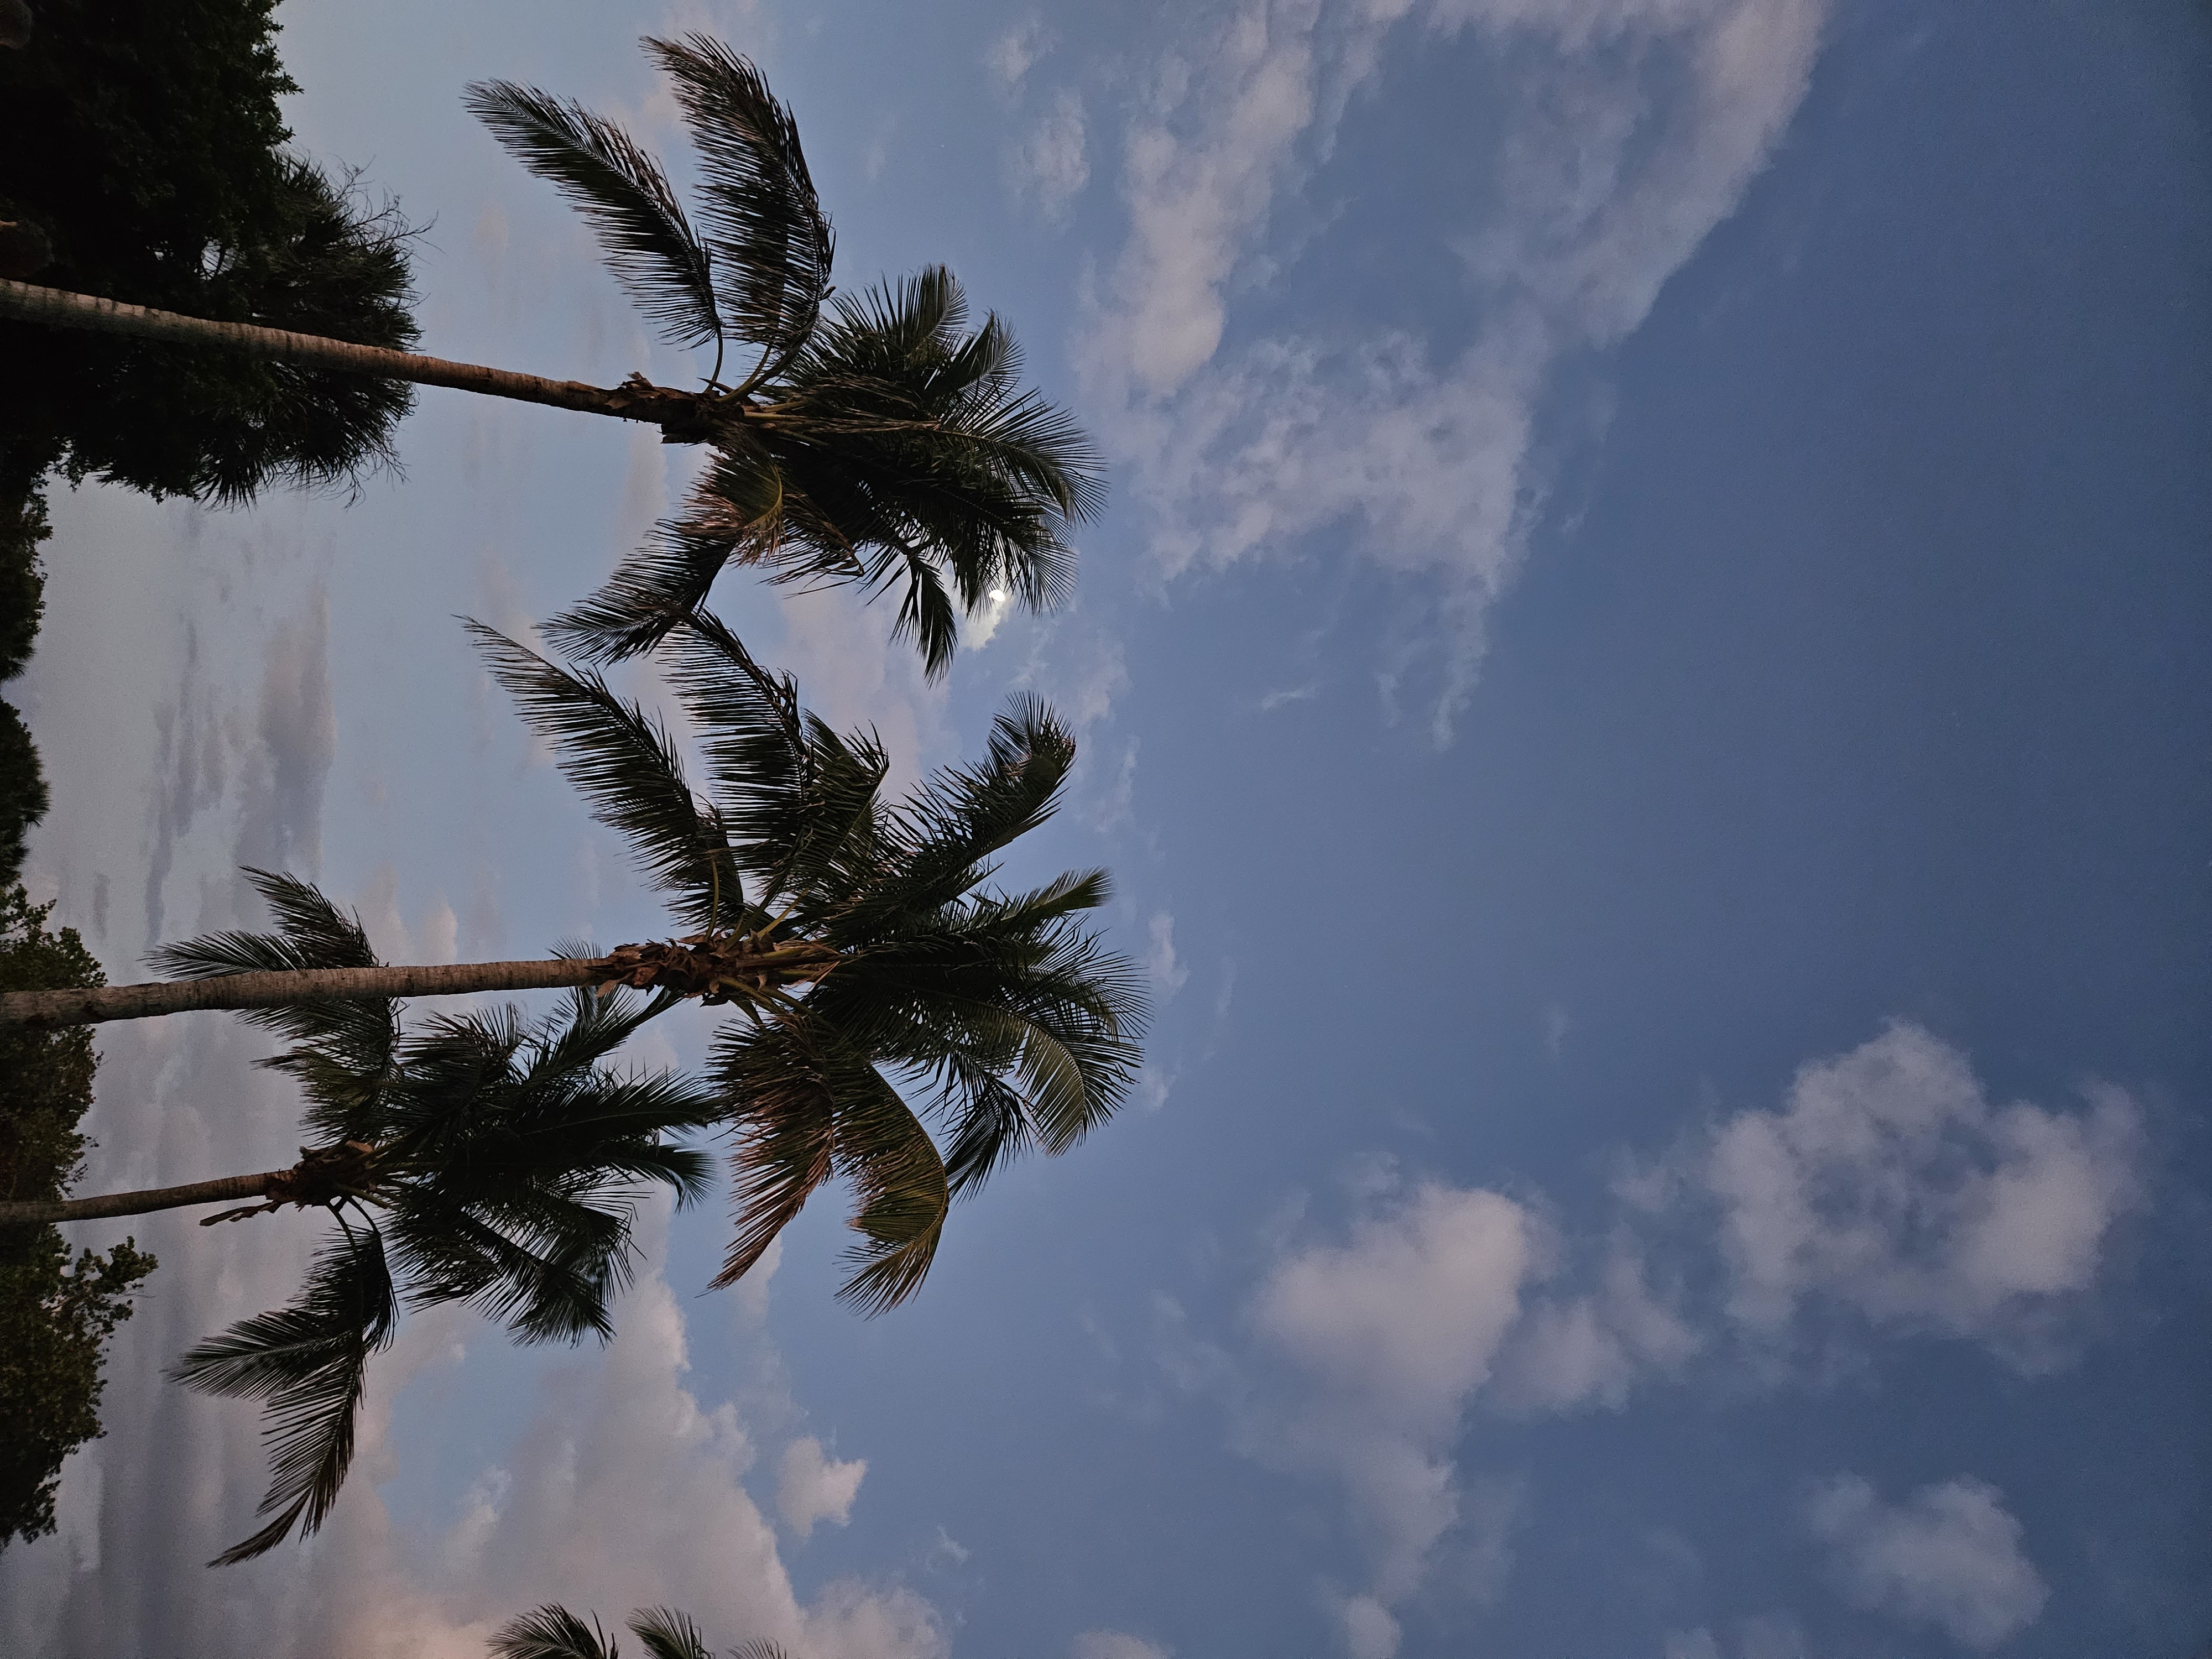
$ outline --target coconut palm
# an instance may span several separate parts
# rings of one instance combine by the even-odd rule
[[[489,664],[602,822],[616,830],[684,933],[681,939],[531,963],[334,968],[189,944],[159,958],[180,978],[169,983],[0,995],[0,1019],[81,1022],[202,1006],[283,1011],[349,999],[457,991],[626,984],[734,1008],[712,1051],[711,1070],[736,1133],[737,1231],[717,1284],[741,1277],[819,1186],[842,1177],[854,1188],[858,1243],[842,1297],[872,1312],[911,1295],[927,1270],[950,1204],[1029,1146],[1066,1152],[1121,1105],[1134,1073],[1144,1001],[1134,971],[1080,923],[1109,893],[1104,872],[1068,872],[1037,889],[1009,893],[989,885],[997,854],[1053,814],[1075,754],[1073,738],[1043,704],[1023,698],[999,720],[981,763],[943,769],[897,804],[882,799],[889,759],[872,733],[840,735],[800,708],[795,682],[764,671],[718,620],[702,612],[664,642],[661,664],[702,739],[708,793],[696,796],[666,727],[587,667],[563,667],[473,623]]]
[[[671,82],[699,158],[696,212],[688,215],[660,165],[615,123],[544,92],[501,81],[472,85],[466,99],[499,141],[576,206],[597,235],[616,278],[665,340],[714,354],[700,391],[654,386],[639,376],[607,389],[238,324],[217,324],[15,283],[0,283],[0,315],[179,340],[649,422],[672,441],[708,442],[716,452],[688,507],[559,626],[568,649],[602,661],[647,649],[700,604],[725,563],[755,564],[775,580],[850,583],[901,594],[894,632],[915,641],[931,675],[945,672],[955,647],[957,614],[1000,597],[1036,609],[1055,603],[1073,580],[1066,528],[1102,501],[1095,455],[1067,415],[1018,387],[1019,356],[1009,329],[994,315],[971,331],[957,283],[941,268],[854,296],[832,295],[833,237],[811,180],[793,118],[747,60],[708,36],[644,42]],[[744,372],[724,380],[735,347]]]
[[[294,1304],[240,1322],[184,1355],[171,1375],[198,1391],[263,1400],[273,1471],[260,1530],[218,1557],[218,1564],[247,1559],[322,1524],[346,1474],[369,1358],[392,1339],[400,1309],[464,1301],[500,1321],[523,1343],[611,1335],[608,1304],[628,1280],[634,1203],[650,1185],[671,1187],[680,1206],[703,1194],[712,1166],[703,1152],[665,1142],[668,1133],[705,1128],[721,1114],[720,1091],[669,1073],[616,1074],[600,1063],[641,1024],[674,1000],[575,993],[563,1017],[532,1025],[508,1008],[433,1020],[410,1037],[382,1000],[311,1002],[248,1014],[295,1040],[265,1064],[297,1079],[307,1102],[304,1125],[319,1144],[260,1202],[206,1218],[204,1225],[294,1205],[327,1206],[334,1224]],[[218,933],[171,948],[173,956],[238,963],[293,959],[341,967],[374,959],[360,927],[305,882],[256,872],[255,880],[281,920],[276,934]]]
[[[595,1617],[588,1627],[580,1618],[559,1604],[545,1604],[513,1620],[495,1633],[489,1646],[495,1659],[619,1659],[619,1644],[599,1626]],[[714,1659],[700,1630],[688,1614],[665,1607],[635,1611],[627,1623],[652,1659]],[[785,1649],[764,1638],[754,1638],[731,1650],[731,1659],[786,1659]]]

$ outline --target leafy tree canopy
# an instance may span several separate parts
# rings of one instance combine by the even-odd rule
[[[155,1259],[127,1241],[103,1255],[87,1249],[75,1259],[54,1228],[0,1231],[0,1545],[52,1532],[60,1466],[70,1452],[100,1432],[97,1415],[102,1346],[117,1323],[129,1316],[131,1288],[154,1269]],[[91,1100],[95,1059],[88,1031],[73,1030],[46,1033],[15,1027],[0,1031],[0,1198],[58,1197],[80,1170],[88,1143],[76,1128]],[[49,907],[31,905],[20,885],[0,895],[0,988],[35,989],[102,983],[100,968],[72,928],[49,934],[44,925]]]
[[[143,305],[399,348],[413,343],[404,224],[393,210],[367,208],[351,185],[287,153],[277,98],[295,88],[275,54],[274,0],[42,0],[29,46],[0,54],[0,217],[37,226],[54,252],[39,283]],[[364,377],[12,323],[0,325],[0,499],[15,495],[52,465],[164,495],[236,503],[270,482],[327,485],[389,461],[391,430],[410,401],[404,386]]]

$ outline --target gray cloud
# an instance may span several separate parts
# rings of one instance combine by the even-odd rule
[[[1900,1504],[1886,1504],[1863,1478],[1843,1474],[1819,1486],[1807,1504],[1806,1520],[1813,1534],[1830,1547],[1830,1569],[1844,1595],[1856,1605],[1911,1623],[1936,1626],[1965,1645],[1987,1650],[2009,1639],[2035,1620],[2048,1598],[2048,1589],[2021,1548],[2022,1529],[1995,1487],[1966,1475],[1923,1488]]]

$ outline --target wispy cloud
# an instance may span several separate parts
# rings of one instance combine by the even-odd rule
[[[1447,742],[1483,657],[1486,615],[1518,568],[1548,483],[1536,412],[1560,357],[1614,343],[1641,324],[1665,282],[1736,204],[1805,94],[1826,0],[1638,0],[1600,8],[1579,0],[1408,0],[1362,7],[1317,0],[1252,0],[1227,15],[1211,14],[1156,61],[1121,145],[1127,240],[1095,289],[1078,361],[1117,450],[1143,481],[1155,567],[1164,579],[1285,550],[1314,531],[1337,526],[1384,574],[1420,582],[1437,649],[1429,729]],[[1469,224],[1458,240],[1474,321],[1472,342],[1449,352],[1412,334],[1351,331],[1321,317],[1231,345],[1231,300],[1240,281],[1265,282],[1270,218],[1328,157],[1349,99],[1382,76],[1393,31],[1415,29],[1512,52],[1487,210],[1463,204]]]
[[[2036,1620],[2048,1598],[2048,1588],[2021,1550],[2022,1526],[2004,1507],[2002,1493],[1984,1482],[1965,1476],[1922,1488],[1902,1504],[1889,1504],[1861,1477],[1845,1474],[1822,1484],[1807,1502],[1806,1520],[1814,1534],[1831,1547],[1830,1568],[1843,1594],[1856,1605],[1910,1623],[1936,1626],[1963,1644],[1986,1650],[2008,1639]]]
[[[1023,137],[1007,149],[1006,161],[1008,179],[1018,200],[1034,205],[1044,220],[1056,223],[1065,221],[1074,200],[1088,184],[1091,172],[1087,151],[1088,117],[1081,94],[1070,88],[1056,91],[1048,109],[1032,123]]]

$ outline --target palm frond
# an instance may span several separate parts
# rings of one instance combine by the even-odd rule
[[[524,721],[554,744],[561,769],[589,802],[593,816],[623,836],[635,862],[683,921],[699,927],[714,927],[718,910],[736,911],[744,900],[726,835],[711,814],[702,814],[684,779],[681,763],[665,726],[635,703],[618,697],[592,670],[565,671],[480,623],[466,622],[494,675],[516,701]]]
[[[628,1622],[629,1629],[640,1638],[652,1659],[714,1659],[697,1626],[688,1614],[670,1607],[658,1607],[635,1611]]]
[[[299,1303],[248,1319],[189,1351],[170,1370],[173,1379],[204,1394],[264,1399],[272,1479],[258,1513],[275,1517],[262,1529],[219,1556],[212,1565],[228,1565],[264,1553],[297,1528],[308,1535],[319,1529],[334,1502],[349,1464],[368,1356],[390,1340],[398,1309],[379,1233],[368,1227],[327,1244],[316,1256]]]
[[[494,1634],[489,1644],[495,1659],[619,1659],[619,1646],[598,1627],[596,1619],[589,1627],[576,1615],[558,1604],[545,1604],[510,1621]]]
[[[304,1120],[312,1133],[328,1140],[375,1138],[377,1103],[396,1036],[396,1005],[388,999],[333,999],[304,1001],[272,1008],[240,1011],[240,1018],[290,1037],[295,1048],[258,1063],[297,1077],[309,1103]],[[156,949],[148,959],[158,970],[178,979],[216,978],[240,973],[371,967],[380,964],[357,916],[343,911],[315,886],[292,876],[249,867],[244,872],[275,914],[278,933],[225,932],[208,934]]]
[[[618,126],[572,102],[501,80],[471,84],[464,96],[466,106],[529,170],[550,182],[592,227],[620,284],[672,344],[696,346],[720,342],[725,328],[718,308],[712,256],[692,228],[660,166]]]
[[[945,768],[935,775],[895,814],[905,856],[897,888],[902,903],[929,910],[951,902],[973,883],[969,874],[982,860],[1047,821],[1054,813],[1077,752],[1073,737],[1041,698],[1024,695],[996,718],[981,764]]]
[[[713,1285],[732,1284],[753,1267],[783,1227],[799,1212],[809,1195],[835,1173],[838,1057],[826,1052],[802,1019],[760,1028],[729,1030],[717,1041],[711,1060],[712,1072],[726,1090],[738,1140],[732,1157],[736,1233]]]
[[[870,1315],[887,1310],[918,1290],[933,1261],[950,1203],[945,1167],[927,1130],[894,1088],[871,1066],[851,1079],[836,1115],[836,1165],[855,1191],[856,1203],[849,1224],[862,1238],[845,1253],[856,1269],[836,1294]]]
[[[701,162],[700,216],[717,258],[717,294],[731,331],[761,346],[763,358],[747,384],[773,377],[810,335],[829,289],[835,239],[817,198],[790,110],[773,97],[756,67],[720,42],[696,33],[678,40],[647,39],[645,46],[672,80]]]

